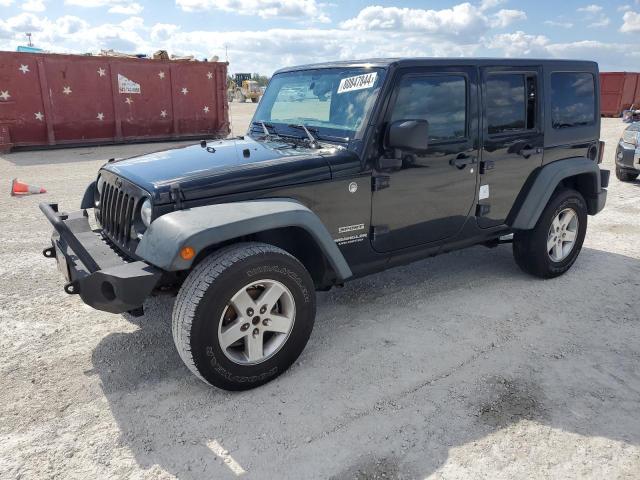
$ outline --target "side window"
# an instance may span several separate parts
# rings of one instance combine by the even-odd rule
[[[552,125],[554,129],[577,127],[591,124],[596,121],[595,102],[595,85],[594,76],[590,73],[557,72],[551,74],[551,109]]]
[[[490,74],[486,82],[486,117],[489,134],[497,134],[534,129],[537,123],[537,77],[532,74],[511,74],[501,73],[499,74]]]
[[[464,138],[466,133],[467,90],[465,77],[460,75],[441,76],[407,76],[402,79],[398,88],[398,96],[392,112],[391,121],[407,119],[423,119],[429,121],[429,135],[431,141],[443,141]]]

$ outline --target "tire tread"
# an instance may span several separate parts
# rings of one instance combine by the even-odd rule
[[[176,298],[172,316],[172,333],[175,345],[180,357],[189,370],[201,380],[210,385],[212,384],[205,379],[196,366],[191,348],[191,341],[190,334],[197,307],[208,289],[222,273],[231,268],[237,263],[249,257],[271,253],[280,254],[295,258],[287,252],[275,246],[263,243],[253,242],[247,242],[224,247],[210,255],[202,261],[192,270],[183,284]]]

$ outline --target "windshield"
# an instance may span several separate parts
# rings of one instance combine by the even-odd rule
[[[295,135],[304,135],[303,131],[292,129],[292,125],[303,125],[320,135],[352,139],[360,137],[381,87],[385,71],[381,69],[365,68],[351,68],[347,69],[320,69],[281,73],[274,76],[271,80],[253,118],[258,124],[252,127],[253,131],[261,132],[260,122],[268,123],[279,133]]]

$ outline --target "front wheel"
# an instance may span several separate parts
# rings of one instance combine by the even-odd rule
[[[543,211],[536,225],[532,230],[521,231],[514,233],[513,252],[517,264],[526,272],[542,278],[550,278],[558,276],[564,273],[572,266],[580,252],[586,234],[587,224],[587,211],[584,199],[580,193],[574,190],[566,189],[560,191],[553,196]]]
[[[313,281],[304,266],[294,257],[277,247],[260,243],[242,243],[215,252],[195,267],[183,285],[176,300],[172,317],[174,342],[183,361],[194,374],[207,383],[228,390],[245,390],[264,384],[284,372],[298,357],[304,348],[312,331],[315,315],[315,294]]]

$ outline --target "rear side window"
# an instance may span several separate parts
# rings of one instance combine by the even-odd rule
[[[586,126],[594,123],[596,119],[595,104],[595,84],[594,77],[591,73],[569,72],[557,72],[551,74],[551,106],[552,126],[556,129]]]
[[[410,119],[423,119],[429,121],[429,136],[432,141],[442,141],[459,139],[466,137],[466,80],[464,76],[452,75],[445,75],[441,76],[408,76],[403,78],[398,88],[398,96],[392,112],[391,121]]]

